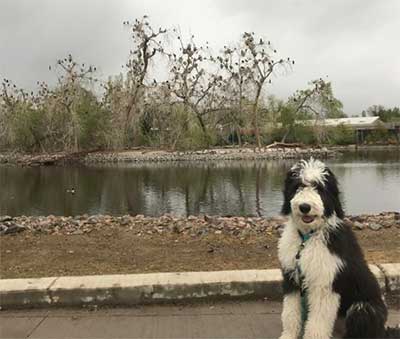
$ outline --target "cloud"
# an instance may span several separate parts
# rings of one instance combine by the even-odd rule
[[[234,43],[243,31],[253,31],[271,40],[282,57],[289,56],[297,61],[292,73],[276,78],[266,92],[285,98],[297,89],[305,87],[309,81],[327,75],[332,82],[336,96],[343,101],[345,110],[348,114],[357,114],[372,104],[382,104],[388,106],[400,106],[400,62],[398,58],[400,51],[397,34],[400,30],[400,20],[396,17],[400,9],[400,1],[394,0],[377,1],[371,0],[328,0],[321,2],[310,0],[288,0],[284,1],[256,0],[245,2],[241,0],[214,0],[195,1],[171,0],[167,1],[155,0],[140,1],[122,0],[117,1],[99,0],[0,0],[0,43],[2,54],[0,61],[0,75],[10,78],[22,86],[32,87],[39,80],[54,81],[55,75],[48,71],[48,66],[55,63],[57,59],[71,53],[80,61],[93,64],[98,67],[103,78],[119,72],[127,57],[130,48],[129,33],[122,26],[122,21],[148,14],[155,26],[180,27],[182,31],[195,34],[199,41],[209,41],[216,51],[225,44]]]

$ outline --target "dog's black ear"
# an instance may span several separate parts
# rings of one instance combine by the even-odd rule
[[[328,168],[326,168],[325,171],[328,175],[326,176],[326,180],[325,184],[329,192],[338,196],[340,194],[338,184],[338,182],[333,172]]]
[[[291,213],[291,209],[290,202],[288,200],[284,199],[284,202],[282,206],[281,213],[281,214],[286,216],[290,214]]]
[[[292,196],[291,191],[292,181],[295,174],[296,173],[291,170],[287,172],[284,184],[284,188],[283,193],[284,199],[281,211],[282,216],[283,215],[288,215],[291,213],[291,209],[290,202]]]
[[[332,199],[333,205],[334,210],[339,218],[343,218],[344,217],[344,213],[340,199],[340,192],[338,182],[335,176],[332,171],[328,168],[326,168],[326,172],[328,173],[325,184],[326,190],[330,195]]]

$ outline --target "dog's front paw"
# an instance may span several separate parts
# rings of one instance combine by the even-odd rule
[[[327,333],[317,325],[314,325],[310,323],[306,326],[303,338],[310,339],[327,339],[331,338],[331,333]]]
[[[298,339],[298,336],[293,334],[284,333],[283,332],[279,338],[280,339]]]

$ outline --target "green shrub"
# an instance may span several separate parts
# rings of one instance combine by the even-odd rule
[[[316,138],[313,130],[311,126],[297,125],[293,125],[286,137],[285,142],[288,143],[295,143],[312,144],[316,144]],[[276,128],[269,130],[267,134],[266,134],[263,139],[266,144],[269,144],[275,142],[281,142],[283,138],[287,132],[287,128]]]
[[[354,144],[355,142],[355,131],[350,127],[343,124],[337,125],[339,126],[329,128],[327,132],[329,145],[330,144],[335,145],[345,145]]]
[[[365,141],[368,143],[388,143],[391,138],[390,134],[388,130],[382,126],[379,127],[379,128],[375,130],[370,132],[366,137]]]
[[[9,141],[13,147],[19,150],[27,152],[36,152],[42,150],[41,144],[44,138],[44,125],[45,123],[43,111],[32,109],[34,108],[24,105],[17,105],[10,124],[11,128],[11,137]]]
[[[318,143],[314,132],[312,127],[308,126],[300,125],[295,125],[293,129],[291,135],[290,133],[287,139],[287,142],[296,142],[305,144],[309,145]]]
[[[285,133],[285,130],[282,128],[272,128],[268,130],[263,135],[263,143],[267,145],[272,143],[275,142],[280,142],[282,139]]]
[[[79,143],[81,149],[87,149],[101,147],[106,144],[106,134],[108,133],[110,126],[110,113],[102,107],[95,96],[87,91],[83,91],[78,98],[75,108],[79,119],[80,130]]]

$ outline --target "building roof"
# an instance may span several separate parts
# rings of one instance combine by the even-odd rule
[[[341,125],[346,125],[355,128],[370,127],[375,126],[381,123],[380,118],[378,117],[351,117],[353,118],[348,118],[328,119],[320,120],[318,123],[325,126],[329,126],[333,127],[343,124]],[[311,125],[315,124],[316,120],[305,120],[304,123],[306,125]]]

